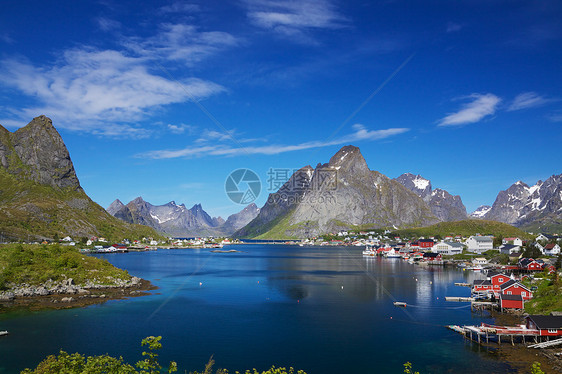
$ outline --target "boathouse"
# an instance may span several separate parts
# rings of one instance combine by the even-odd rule
[[[536,315],[530,315],[525,317],[526,325],[527,329],[534,329],[539,330],[539,336],[562,336],[562,316]]]
[[[521,295],[515,295],[501,294],[499,300],[501,310],[506,309],[518,309],[522,310],[524,307],[524,303],[525,301]]]

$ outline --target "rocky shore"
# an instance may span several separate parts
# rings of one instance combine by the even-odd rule
[[[31,309],[39,309],[50,308],[57,309],[73,307],[80,307],[112,300],[145,295],[150,290],[157,289],[150,282],[137,277],[131,277],[128,281],[109,277],[103,281],[88,281],[83,284],[76,284],[72,278],[57,282],[49,280],[39,285],[20,284],[18,285],[10,284],[8,290],[0,292],[0,310],[10,308],[27,307]]]

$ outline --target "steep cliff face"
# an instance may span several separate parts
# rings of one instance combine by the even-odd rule
[[[530,187],[523,182],[519,181],[514,184],[504,191],[500,191],[491,209],[485,215],[485,219],[495,220],[536,231],[556,231],[562,228],[562,174],[550,176],[546,181],[538,181],[535,185]]]
[[[26,126],[12,133],[3,128],[0,130],[1,134],[0,159],[2,166],[12,174],[42,184],[60,188],[69,188],[80,189],[80,185],[68,151],[60,135],[54,127],[51,120],[45,116],[40,116],[35,118]]]
[[[430,181],[418,175],[414,175],[410,173],[406,173],[394,179],[416,194],[426,202],[435,216],[442,221],[454,221],[463,220],[467,218],[466,208],[462,202],[461,197],[457,195],[453,196],[448,192],[442,189],[433,189]]]
[[[4,239],[14,240],[21,239],[30,240],[51,239],[56,236],[63,237],[69,235],[75,238],[94,236],[102,236],[113,239],[137,236],[157,236],[156,232],[146,227],[127,225],[110,215],[87,196],[81,187],[68,151],[62,139],[49,118],[42,115],[33,119],[29,124],[13,133],[0,126],[0,226]]]
[[[300,170],[276,193],[270,195],[269,199],[256,218],[235,235],[243,236],[279,237],[307,237],[351,227],[389,227],[418,226],[438,222],[422,199],[399,183],[378,172],[370,170],[359,149],[353,146],[345,146],[336,153],[327,164],[320,164],[314,169],[308,166]],[[301,181],[295,184],[294,180]]]

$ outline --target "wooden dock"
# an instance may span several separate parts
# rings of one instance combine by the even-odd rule
[[[517,343],[527,344],[528,343],[534,343],[527,348],[547,348],[562,344],[562,338],[558,338],[553,340],[548,336],[540,336],[540,332],[535,329],[527,329],[524,325],[511,327],[483,324],[479,326],[468,326],[448,325],[446,327],[462,335],[466,338],[481,345],[492,343],[496,343],[500,345],[507,342],[513,345]]]
[[[472,284],[468,283],[456,282],[458,283],[454,283],[454,285],[463,287],[467,287],[471,288],[472,286]]]
[[[470,297],[452,297],[446,296],[445,299],[446,301],[463,302],[474,302],[475,300],[474,298]]]

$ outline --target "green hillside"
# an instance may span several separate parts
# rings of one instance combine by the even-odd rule
[[[531,235],[520,229],[510,225],[496,221],[480,220],[461,220],[463,221],[445,222],[441,222],[430,226],[418,228],[404,229],[395,231],[396,234],[404,237],[439,236],[443,237],[451,235],[454,236],[456,235],[469,236],[477,234],[490,235],[497,237],[518,237],[528,239],[532,239]]]
[[[0,167],[0,241],[22,240],[27,241],[60,238],[70,235],[75,240],[85,237],[95,236],[108,238],[109,240],[116,241],[126,238],[161,237],[156,231],[146,226],[127,224],[109,214],[100,206],[92,201],[82,189],[66,188],[57,188],[16,177]]]

